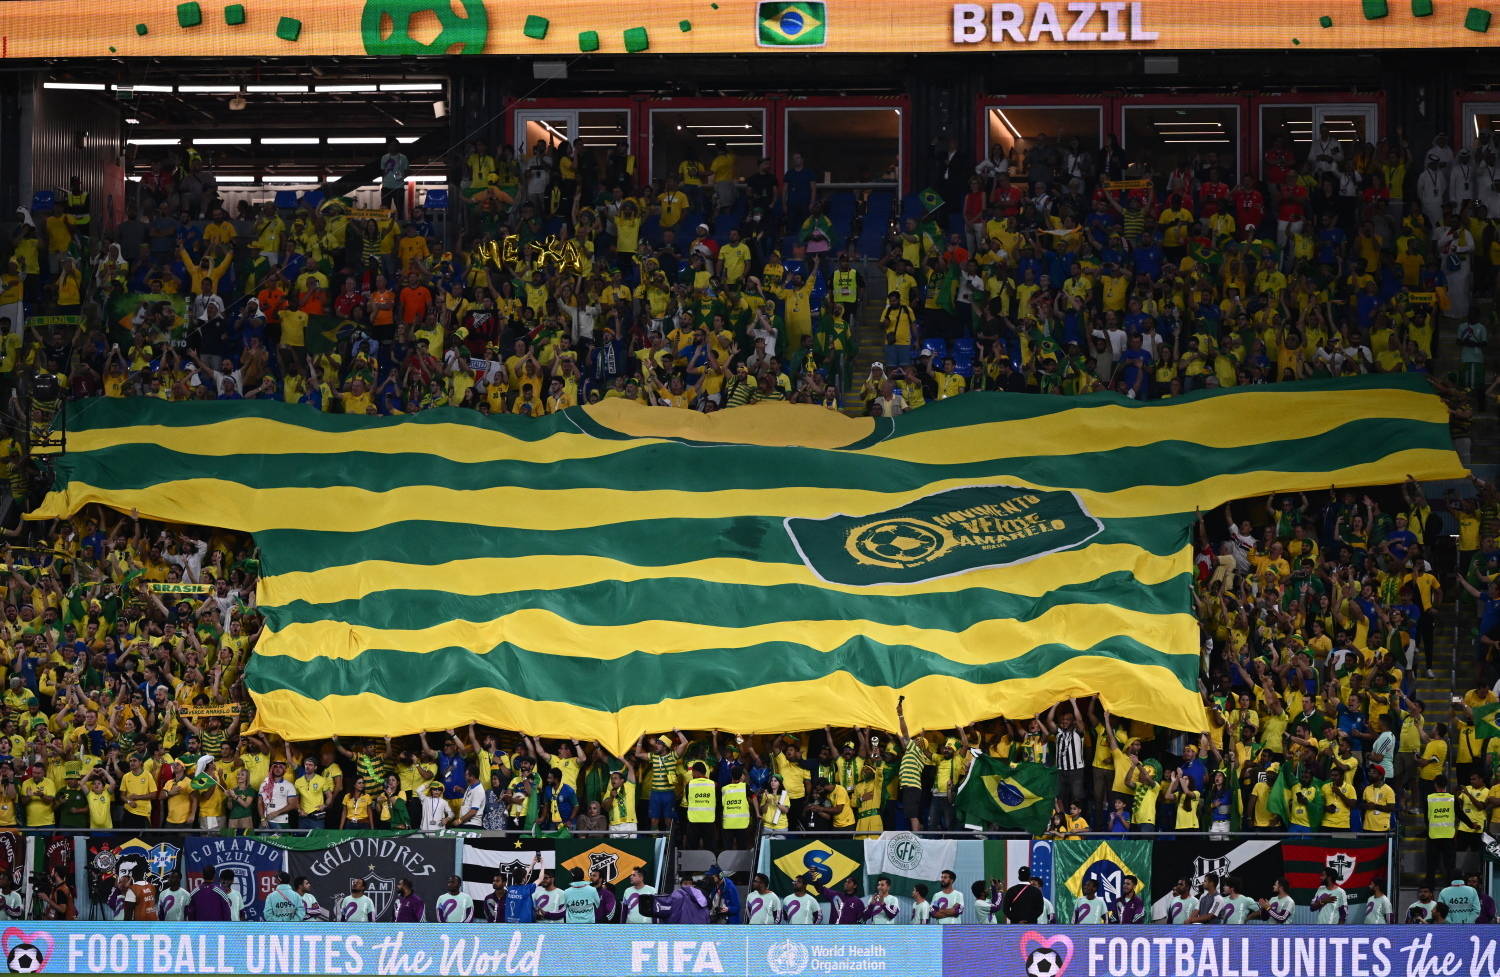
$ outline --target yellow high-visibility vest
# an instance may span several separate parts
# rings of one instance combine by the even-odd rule
[[[750,822],[750,811],[745,783],[729,783],[722,789],[723,827],[727,829],[742,829],[748,827]]]
[[[717,788],[714,782],[707,778],[694,778],[688,783],[687,792],[688,821],[695,823],[711,823],[715,818],[716,796]]]
[[[832,276],[832,291],[834,300],[841,303],[854,303],[857,299],[858,272],[852,268],[848,270],[835,270]]]
[[[1428,837],[1434,839],[1450,839],[1455,837],[1456,821],[1455,798],[1451,793],[1435,792],[1427,798]]]

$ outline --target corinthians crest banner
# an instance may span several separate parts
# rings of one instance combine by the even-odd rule
[[[813,407],[774,403],[704,415],[612,401],[533,419],[442,409],[392,418],[331,415],[270,401],[173,402],[96,398],[69,414],[69,454],[56,460],[57,483],[31,518],[63,517],[92,502],[165,520],[252,531],[264,558],[257,604],[267,623],[245,674],[260,726],[292,740],[415,732],[435,723],[501,722],[536,735],[598,740],[618,755],[645,733],[712,722],[740,733],[774,733],[833,725],[890,729],[899,695],[912,729],[944,728],[993,716],[1031,716],[1068,697],[1098,693],[1112,713],[1184,730],[1207,728],[1198,685],[1198,627],[1189,607],[1194,511],[1247,495],[1462,476],[1447,430],[1447,411],[1423,378],[1396,375],[1227,389],[1144,403],[1106,394],[1075,397],[969,393],[896,418],[854,418]]]

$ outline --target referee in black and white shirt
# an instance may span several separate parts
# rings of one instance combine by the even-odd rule
[[[1053,738],[1052,759],[1059,774],[1058,799],[1064,812],[1070,803],[1077,803],[1081,809],[1088,810],[1087,768],[1084,739],[1082,734],[1083,722],[1075,699],[1069,699],[1069,710],[1054,718],[1055,706],[1047,711],[1044,721]]]

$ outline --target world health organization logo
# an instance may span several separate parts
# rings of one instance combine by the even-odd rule
[[[919,583],[983,569],[1016,564],[1083,545],[1103,531],[1103,524],[1089,513],[1074,492],[999,485],[974,485],[938,492],[885,511],[860,514],[842,514],[820,519],[791,517],[783,521],[789,537],[806,566],[823,582],[855,586]]]
[[[810,955],[805,944],[788,940],[770,946],[767,951],[767,965],[772,973],[784,977],[803,973],[809,965]]]

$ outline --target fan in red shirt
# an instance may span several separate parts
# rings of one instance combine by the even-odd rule
[[[1200,213],[1205,217],[1219,212],[1230,195],[1230,188],[1222,179],[1220,172],[1217,168],[1210,168],[1208,179],[1201,183],[1199,187],[1199,205]]]
[[[998,177],[996,185],[992,193],[992,201],[999,217],[1009,219],[1014,219],[1019,215],[1025,192],[1019,187],[1012,185],[1008,177],[1002,174]]]
[[[341,291],[334,299],[334,313],[342,318],[348,318],[352,316],[355,308],[365,303],[365,296],[356,289],[356,283],[352,277],[345,277]]]
[[[1273,147],[1265,155],[1265,164],[1264,175],[1268,186],[1282,186],[1293,172],[1295,164],[1295,159],[1284,137],[1278,139]]]
[[[1287,182],[1280,187],[1278,211],[1277,216],[1279,221],[1290,222],[1302,221],[1305,217],[1308,194],[1307,188],[1297,183]]]
[[[1235,214],[1236,226],[1243,227],[1250,225],[1259,226],[1266,217],[1264,195],[1253,185],[1248,176],[1244,176],[1231,195],[1231,199]]]

